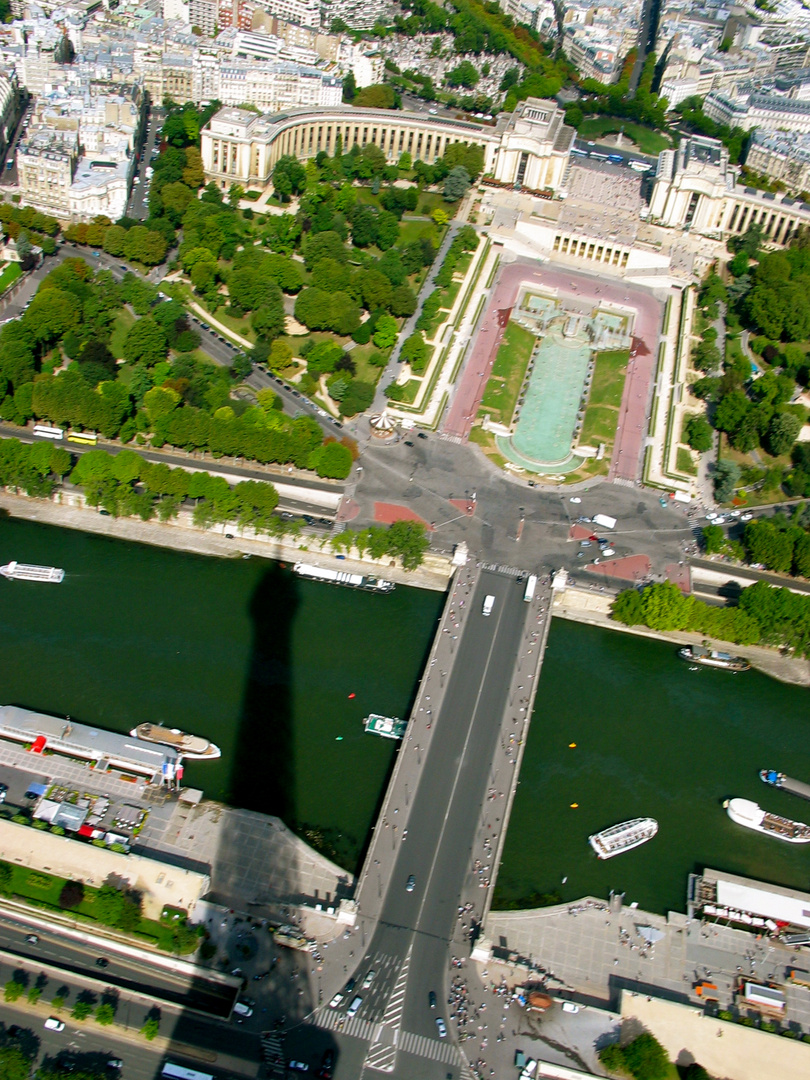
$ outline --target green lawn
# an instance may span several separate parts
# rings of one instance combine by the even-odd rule
[[[12,873],[10,894],[30,903],[47,909],[64,910],[59,907],[59,897],[67,879],[21,866],[10,864]],[[149,938],[161,948],[167,951],[172,951],[171,928],[153,920],[142,919],[135,932],[138,936]],[[84,898],[78,906],[66,912],[86,921],[96,922],[97,917],[94,913],[94,905],[96,889],[86,885],[84,892]],[[35,831],[32,826],[32,844],[36,843]]]
[[[19,263],[10,262],[3,270],[0,274],[0,295],[21,275],[22,271]]]
[[[622,397],[629,354],[629,350],[619,350],[610,352],[597,353],[593,380],[590,393],[589,402],[595,405],[607,405],[619,408]]]
[[[676,461],[676,468],[678,472],[693,476],[697,475],[698,469],[692,458],[691,452],[685,447],[679,446],[677,450]]]
[[[441,304],[441,308],[450,312],[463,282],[453,282],[450,286],[445,289],[442,294]]]
[[[439,234],[436,226],[429,222],[418,220],[411,220],[403,219],[400,225],[398,240],[397,242],[399,246],[405,246],[409,243],[420,238],[424,235],[429,236],[437,246],[439,242]]]
[[[671,143],[666,136],[648,127],[619,118],[600,116],[584,120],[578,129],[578,133],[581,138],[593,140],[598,137],[619,132],[623,129],[625,136],[637,145],[641,152],[652,155],[670,147]]]
[[[590,404],[586,410],[582,429],[579,440],[580,444],[594,446],[601,442],[612,445],[615,435],[619,415],[618,410],[610,406]]]
[[[447,213],[449,218],[453,217],[458,207],[458,204],[447,203],[444,199],[442,194],[438,192],[423,192],[420,196],[416,213],[428,217],[437,206]]]
[[[386,351],[379,349],[371,343],[364,345],[358,345],[350,351],[349,355],[356,365],[356,378],[361,381],[376,385],[384,368],[376,367],[368,362],[368,358],[373,354],[378,354],[382,351],[387,355]]]
[[[110,344],[111,351],[116,359],[123,358],[123,347],[124,339],[129,329],[136,321],[136,317],[126,308],[118,309],[113,323],[113,327]]]
[[[497,412],[501,423],[507,424],[511,422],[517,400],[536,339],[532,333],[510,321],[506,329],[503,342],[498,351],[491,376],[487,384],[482,403],[482,410],[490,413]]]
[[[727,335],[725,345],[725,361],[727,366],[735,365],[740,360],[747,359],[744,355],[742,349],[741,341],[739,337],[731,335]]]
[[[393,403],[409,404],[413,404],[419,391],[423,384],[422,379],[410,379],[404,384],[397,387],[397,397],[390,399]]]

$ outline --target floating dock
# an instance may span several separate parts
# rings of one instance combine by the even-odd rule
[[[172,782],[182,775],[182,758],[177,751],[167,746],[157,746],[139,739],[74,722],[68,718],[64,719],[13,706],[0,706],[0,739],[22,744],[34,754],[55,753],[89,763],[100,773],[112,769],[144,777],[156,784]]]
[[[779,789],[790,793],[810,801],[810,785],[801,781],[791,778],[784,774],[780,773],[772,774],[763,769],[761,775],[763,781]],[[769,778],[773,774],[777,779],[773,780]],[[767,773],[768,779],[765,778],[762,773]]]

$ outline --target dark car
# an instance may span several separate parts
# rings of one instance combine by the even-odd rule
[[[109,967],[109,961],[103,957],[98,957],[95,962],[96,966],[103,969]]]
[[[351,977],[345,985],[344,992],[347,994],[351,993],[354,989],[356,985],[356,979]]]
[[[421,439],[426,439],[428,438],[427,434],[423,432],[418,432],[417,437]]]
[[[404,440],[404,445],[408,447],[413,447],[414,445],[413,441],[409,440]]]
[[[435,992],[431,991],[429,993],[429,1005],[431,1009],[436,1008],[437,1000]]]
[[[413,892],[415,887],[415,877],[413,874],[408,877],[406,884],[406,892]]]
[[[8,789],[6,784],[0,782],[0,803],[4,803],[7,795]]]
[[[335,1062],[335,1051],[332,1049],[327,1049],[324,1053],[318,1073],[319,1080],[331,1080]]]

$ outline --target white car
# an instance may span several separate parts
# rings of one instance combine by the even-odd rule
[[[361,989],[368,989],[371,985],[375,977],[375,970],[370,970],[366,975],[363,981]]]
[[[741,522],[748,522],[753,520],[753,514],[749,512],[741,514],[740,519]]]
[[[569,502],[573,504],[580,504],[582,500],[581,499],[580,497],[571,497],[569,498]]]
[[[329,1003],[329,1007],[333,1009],[338,1008],[342,1003],[345,996],[341,993],[336,993]]]

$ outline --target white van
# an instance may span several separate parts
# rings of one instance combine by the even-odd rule
[[[234,1013],[240,1016],[249,1017],[253,1015],[253,1008],[250,1006],[240,1001],[237,1001],[233,1008]]]
[[[495,601],[494,595],[487,595],[483,603],[482,612],[484,616],[489,616],[493,609]]]
[[[356,996],[351,1003],[347,1011],[347,1016],[350,1018],[356,1015],[362,1003],[362,996]]]

